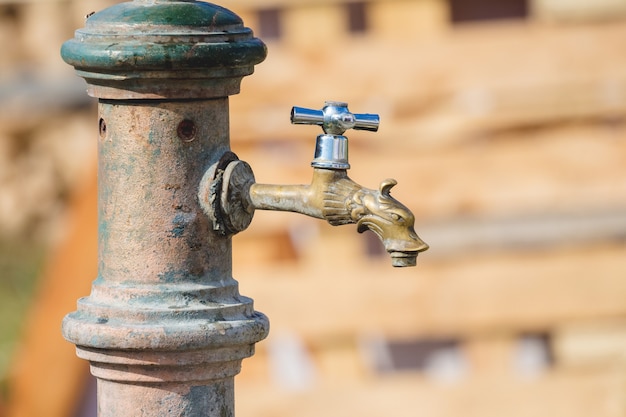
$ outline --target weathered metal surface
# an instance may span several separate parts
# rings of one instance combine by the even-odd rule
[[[215,128],[228,125],[226,99],[193,103],[178,102],[114,103],[101,102],[99,108],[101,127],[99,171],[99,243],[100,261],[99,276],[93,285],[91,297],[79,301],[79,311],[65,319],[65,335],[80,346],[131,349],[176,349],[182,345],[192,348],[233,344],[252,343],[263,334],[263,326],[256,326],[250,300],[238,296],[236,283],[231,276],[231,254],[230,241],[213,233],[209,221],[196,202],[196,188],[207,165],[228,148],[228,133]],[[187,120],[196,120],[196,139],[189,141],[177,135],[177,126]]]
[[[213,4],[197,1],[153,0],[135,0],[110,7],[87,18],[85,27],[76,31],[75,38],[64,43],[61,50],[62,57],[67,63],[75,67],[79,75],[89,82],[89,94],[101,98],[200,98],[221,97],[238,93],[240,78],[252,73],[254,65],[260,63],[266,57],[266,48],[262,41],[253,37],[252,31],[244,26],[240,18],[228,10]]]
[[[239,294],[237,282],[232,278],[231,239],[213,232],[210,220],[198,205],[197,188],[205,171],[229,150],[228,95],[238,92],[240,79],[265,57],[265,46],[245,28],[237,16],[219,6],[193,1],[136,1],[115,6],[87,18],[87,26],[63,46],[62,55],[88,81],[90,94],[99,98],[98,134],[99,154],[99,269],[89,297],[78,300],[78,309],[63,320],[64,338],[77,345],[77,354],[91,363],[91,371],[98,379],[98,416],[233,416],[233,377],[239,372],[241,360],[254,354],[254,344],[265,337],[269,329],[268,319],[254,310],[252,300]]]
[[[292,122],[298,124],[313,124],[322,126],[326,134],[318,136],[314,161],[310,164],[314,167],[312,183],[308,185],[273,185],[256,183],[251,167],[229,152],[225,153],[218,163],[214,164],[203,177],[199,193],[200,203],[213,222],[213,228],[224,235],[235,234],[247,228],[256,209],[295,212],[328,221],[332,225],[356,224],[359,233],[369,229],[380,238],[391,258],[393,266],[400,267],[415,266],[418,253],[428,249],[428,245],[420,239],[414,229],[415,217],[409,209],[390,195],[390,189],[398,183],[392,179],[382,181],[378,190],[367,189],[348,178],[348,139],[342,135],[349,128],[376,131],[378,127],[378,116],[369,114],[357,115],[350,113],[345,103],[327,102],[322,112],[295,107],[291,115]]]

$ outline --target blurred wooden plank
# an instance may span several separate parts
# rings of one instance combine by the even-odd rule
[[[590,246],[604,242],[626,240],[626,208],[595,212],[545,213],[504,218],[496,218],[492,216],[485,218],[471,218],[451,219],[446,222],[420,225],[418,228],[422,236],[428,236],[428,242],[433,249],[428,255],[457,254],[483,250],[510,250],[547,248],[564,244]]]
[[[359,248],[358,240],[351,242],[346,236],[333,240],[326,237],[314,241],[316,247],[309,247],[310,259],[303,259],[299,264],[267,266],[235,264],[236,277],[240,280],[242,292],[254,298],[256,308],[271,317],[273,329],[283,328],[296,331],[309,339],[339,335],[355,335],[380,332],[394,337],[424,335],[467,335],[478,332],[506,330],[511,332],[528,331],[542,331],[573,320],[626,316],[626,282],[623,278],[626,267],[626,248],[620,244],[589,247],[574,247],[524,253],[472,254],[455,260],[431,261],[427,252],[420,256],[417,269],[392,269],[388,259],[366,261],[361,258],[357,261],[353,252]]]
[[[504,333],[495,333],[497,334],[479,335],[474,335],[463,342],[463,350],[467,357],[468,367],[473,375],[496,377],[507,379],[513,375],[512,368],[517,339],[516,334]]]
[[[307,356],[313,364],[315,380],[322,384],[330,383],[344,386],[367,379],[382,378],[396,374],[410,374],[421,375],[432,383],[455,383],[469,379],[497,378],[506,383],[522,379],[533,380],[553,370],[567,370],[570,364],[563,363],[556,351],[556,364],[553,360],[552,337],[548,334],[521,334],[502,331],[486,333],[474,333],[461,338],[384,337],[380,335],[368,334],[356,338],[350,336],[309,338],[302,344]],[[256,354],[245,362],[243,371],[237,380],[246,383],[265,384],[268,379],[276,383],[273,370],[281,358],[273,349],[281,343],[282,328],[269,335],[268,340],[259,344]],[[619,361],[608,364],[606,360],[587,363],[591,369],[615,369],[621,365]],[[276,389],[289,388],[277,383]]]
[[[311,5],[311,0],[264,0],[263,7],[301,7]],[[259,8],[259,4],[258,1],[252,0],[223,0],[221,3],[226,7],[230,8],[238,5],[243,8],[252,9]],[[337,0],[316,0],[314,4],[337,4]],[[394,0],[384,0],[384,2],[392,3]],[[396,0],[395,1],[401,3],[403,0],[398,1]]]
[[[431,248],[425,256],[432,257],[444,257],[457,256],[470,251],[476,252],[518,250],[537,250],[566,244],[590,246],[607,242],[626,240],[626,208],[581,213],[577,212],[547,213],[502,217],[498,218],[494,216],[455,218],[422,223],[417,225],[418,234],[428,241]],[[289,216],[286,221],[278,216],[264,215],[249,231],[234,238],[234,244],[237,252],[234,256],[241,262],[251,261],[273,263],[282,260],[297,260],[300,238],[305,239],[309,236],[318,234],[322,224]],[[366,253],[361,251],[360,256],[365,257]]]
[[[237,253],[233,255],[237,262],[241,263],[261,265],[271,263],[277,263],[295,261],[297,258],[297,252],[288,230],[283,227],[278,227],[273,230],[264,230],[249,237],[239,236],[234,236],[234,243]]]
[[[626,25],[619,21],[598,25],[551,26],[529,22],[466,26],[444,31],[445,35],[425,37],[413,26],[402,36],[395,31],[392,42],[378,30],[375,37],[347,38],[336,47],[329,46],[312,54],[284,45],[272,45],[268,59],[245,84],[247,94],[233,99],[233,114],[238,113],[241,121],[233,125],[234,137],[257,138],[289,134],[287,111],[292,105],[322,105],[321,100],[334,98],[339,90],[354,111],[383,113],[381,129],[408,123],[422,140],[448,142],[487,131],[551,125],[573,120],[599,120],[623,116],[626,103],[626,66],[619,48],[619,40],[623,38]],[[260,111],[274,132],[258,131]],[[253,107],[257,96],[267,97],[263,108]],[[384,26],[385,13],[378,13],[375,26]],[[283,118],[275,117],[280,107],[286,108]],[[385,8],[392,2],[380,2],[376,7]],[[395,10],[402,10],[402,2],[397,2]],[[356,72],[353,63],[362,63]],[[350,74],[340,78],[336,74]]]
[[[592,1],[576,0],[533,0],[533,12],[536,17],[550,22],[561,21],[569,22],[597,20],[601,22],[623,17],[626,13],[626,3],[618,0],[596,0]]]
[[[301,52],[309,50],[319,50],[319,45],[332,45],[340,39],[346,38],[348,35],[346,28],[347,17],[343,6],[335,3],[326,3],[322,2],[311,2],[307,4],[301,4],[297,7],[293,7],[293,2],[289,2],[287,7],[283,7],[283,14],[284,18],[281,25],[284,31],[281,41],[283,44],[291,46]],[[322,26],[325,30],[319,30]],[[312,32],[317,35],[311,36]]]
[[[553,333],[553,343],[555,358],[559,366],[570,367],[618,367],[626,365],[626,321],[623,316],[615,319],[603,320],[586,320],[557,327]]]
[[[401,0],[399,1],[386,1],[372,2],[368,4],[371,18],[369,20],[372,27],[373,36],[379,36],[388,38],[397,37],[401,38],[406,36],[407,28],[411,28],[411,36],[426,37],[440,35],[448,30],[450,25],[449,14],[449,2],[440,0],[427,0],[413,1]]]
[[[93,106],[95,112],[95,101],[86,95],[84,82],[76,77],[69,76],[34,79],[24,76],[24,78],[16,77],[9,81],[0,84],[0,128],[3,132],[23,134],[31,131],[43,125],[47,127],[52,124],[52,120],[60,118],[68,118],[69,113],[78,109],[88,109]]]
[[[417,217],[418,226],[432,219],[446,220],[459,217],[478,218],[482,216],[491,219],[538,218],[549,213],[571,213],[573,224],[577,228],[575,216],[614,210],[626,207],[626,141],[622,140],[626,132],[626,124],[586,125],[574,124],[546,130],[509,132],[492,137],[484,137],[447,147],[438,145],[430,147],[419,143],[420,138],[407,133],[389,134],[382,127],[380,134],[350,136],[350,177],[365,187],[376,188],[382,179],[392,177],[399,182],[391,194],[412,209]],[[240,146],[238,142],[233,142],[233,150],[253,167],[257,181],[261,183],[309,183],[312,175],[311,162],[316,131],[312,130],[303,138],[270,142],[263,146]],[[295,217],[275,214],[262,220],[284,219],[286,223]],[[248,234],[260,225],[262,213],[257,213]],[[553,229],[548,224],[546,230]]]
[[[425,417],[536,417],[540,416],[595,417],[621,417],[625,416],[624,387],[624,376],[619,372],[611,370],[574,373],[568,372],[554,372],[533,380],[506,380],[498,378],[469,379],[455,384],[436,384],[414,374],[364,380],[342,386],[321,383],[314,389],[307,392],[293,393],[278,391],[269,384],[260,385],[240,383],[236,400],[237,414],[241,417],[283,417],[297,415],[303,417],[327,415],[336,416],[357,415],[363,417],[378,417],[392,414],[398,417],[413,417],[417,415]]]

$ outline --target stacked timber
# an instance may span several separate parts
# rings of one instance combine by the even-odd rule
[[[274,1],[263,5],[285,8],[285,38],[268,41],[269,56],[243,84],[241,94],[231,98],[232,149],[252,166],[259,183],[309,183],[317,127],[289,125],[291,105],[320,108],[325,100],[348,101],[351,111],[380,113],[380,132],[350,132],[350,178],[371,189],[390,176],[399,182],[391,193],[415,212],[417,233],[432,246],[413,269],[393,269],[379,242],[368,233],[360,236],[352,226],[335,227],[296,214],[257,212],[250,228],[234,238],[234,270],[242,294],[254,298],[256,308],[271,317],[270,339],[257,345],[257,355],[245,361],[237,383],[238,416],[338,415],[383,416],[516,416],[625,417],[626,280],[626,60],[621,47],[626,31],[624,20],[592,25],[577,16],[578,23],[558,24],[561,17],[575,16],[564,5],[583,2],[536,1],[536,17],[525,20],[451,26],[447,0],[375,1],[371,31],[352,37],[343,30],[342,2]],[[88,391],[84,364],[74,357],[73,347],[61,340],[57,322],[94,277],[94,266],[72,261],[72,253],[83,247],[82,262],[95,257],[93,221],[94,191],[84,180],[92,178],[97,119],[80,86],[58,82],[61,73],[75,77],[57,57],[59,46],[89,13],[113,1],[39,1],[2,3],[0,72],[13,80],[14,62],[46,68],[54,81],[7,83],[23,93],[0,95],[0,177],[2,184],[0,227],[5,235],[23,233],[35,223],[41,235],[67,238],[52,261],[25,333],[24,347],[16,355],[14,415],[38,415],[24,410],[44,410],[50,417],[67,415]],[[257,30],[258,1],[225,2]],[[63,222],[69,194],[79,194],[74,227]],[[50,365],[47,379],[39,376],[46,363]],[[55,375],[65,369],[64,386]],[[29,94],[33,85],[49,85]],[[609,0],[595,3],[615,8]]]
[[[316,128],[288,125],[290,105],[321,106],[320,99],[346,99],[354,112],[381,112],[381,127],[379,133],[349,132],[352,179],[373,189],[387,176],[399,180],[392,193],[416,212],[418,233],[432,248],[419,256],[417,269],[395,270],[375,239],[360,235],[350,226],[337,228],[292,214],[256,213],[251,228],[234,239],[234,269],[242,289],[273,322],[270,337],[245,364],[238,383],[239,415],[271,416],[304,415],[358,415],[443,416],[624,416],[624,342],[626,251],[626,181],[625,72],[617,46],[626,28],[623,24],[556,27],[515,23],[504,25],[464,27],[435,40],[388,44],[371,39],[356,41],[343,49],[297,55],[291,50],[277,48],[244,86],[250,93],[233,98],[233,149],[253,166],[258,181],[272,183],[308,183]],[[282,84],[290,94],[269,94]],[[253,103],[259,95],[268,99],[259,107]],[[332,83],[337,74],[349,74],[339,82]]]

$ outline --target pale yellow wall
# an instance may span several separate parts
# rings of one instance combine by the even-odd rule
[[[327,4],[335,4],[344,3],[344,0],[216,0],[213,2],[219,5],[233,10],[237,7],[252,9],[264,8],[283,7],[287,8],[296,7],[306,7],[317,6]],[[396,1],[394,0],[377,0],[380,1]]]
[[[348,31],[346,0],[297,1],[273,0],[258,2],[226,0],[218,3],[236,12],[243,19],[245,24],[259,34],[257,11],[264,8],[277,7],[282,9],[282,25],[283,35],[280,42],[285,45],[303,48],[322,47],[326,43],[338,41],[353,36]],[[368,2],[368,36],[398,38],[421,38],[439,34],[450,28],[448,0],[379,0]]]
[[[347,34],[346,16],[343,7],[330,4],[321,4],[290,8],[285,10],[284,27],[284,43],[291,46],[296,46],[306,48],[322,48],[326,45],[336,42]]]
[[[24,59],[34,65],[45,65],[47,71],[57,70],[65,72],[65,65],[59,56],[59,51],[63,42],[72,37],[74,21],[71,14],[67,12],[67,5],[60,2],[34,2],[24,4],[21,16],[20,38]]]
[[[396,1],[379,1],[370,3],[370,23],[372,31],[372,35],[386,37],[421,37],[438,34],[449,28],[449,9],[447,0],[400,0]]]
[[[532,14],[539,19],[548,21],[571,20],[586,21],[598,19],[609,19],[626,16],[626,0],[532,0],[531,3]]]

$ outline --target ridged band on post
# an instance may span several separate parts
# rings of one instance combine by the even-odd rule
[[[77,345],[78,356],[90,361],[92,373],[98,378],[98,416],[233,416],[233,378],[239,371],[242,358],[253,355],[255,343],[266,337],[269,327],[267,318],[254,310],[252,300],[240,295],[237,282],[232,278],[231,239],[213,232],[211,223],[198,204],[197,191],[203,173],[229,149],[228,96],[239,92],[240,80],[266,57],[265,45],[244,27],[240,18],[224,8],[198,1],[136,0],[111,7],[89,17],[84,28],[62,46],[62,57],[87,81],[89,94],[99,99],[99,272],[89,296],[78,301],[78,309],[63,320],[63,337]]]

